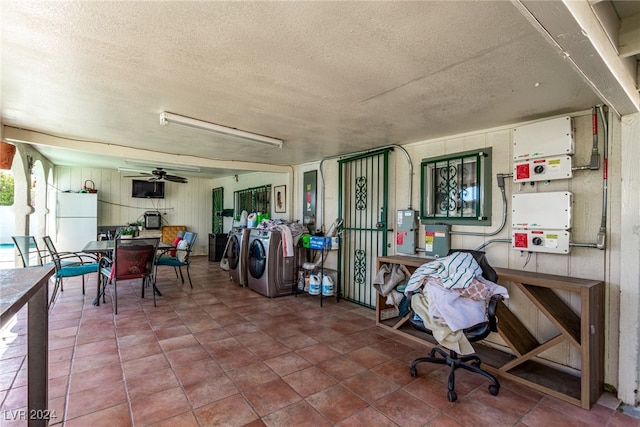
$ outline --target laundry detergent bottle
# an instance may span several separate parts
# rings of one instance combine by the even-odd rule
[[[322,283],[322,295],[325,296],[332,296],[334,293],[334,283],[332,279],[328,274],[324,274],[323,276]]]
[[[321,282],[320,277],[316,274],[313,273],[309,275],[309,294],[312,295],[320,295],[321,291]]]

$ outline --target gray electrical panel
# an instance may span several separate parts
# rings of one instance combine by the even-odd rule
[[[416,252],[416,241],[418,229],[417,211],[409,210],[397,210],[396,233],[396,253],[403,254],[414,255]]]
[[[427,224],[425,227],[425,253],[427,256],[438,257],[442,257],[447,256],[450,249],[450,225],[444,224]]]

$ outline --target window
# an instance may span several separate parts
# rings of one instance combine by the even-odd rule
[[[270,203],[271,185],[262,186],[240,190],[234,192],[234,210],[237,217],[244,209],[249,213],[255,212],[270,213]]]
[[[490,179],[491,175],[492,151],[490,147],[485,149],[472,151],[425,159],[421,162],[421,206],[420,215],[422,222],[426,224],[441,223],[463,225],[491,225],[491,190]]]

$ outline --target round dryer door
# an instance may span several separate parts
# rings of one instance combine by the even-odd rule
[[[262,241],[260,239],[256,239],[251,242],[249,246],[248,263],[248,269],[249,273],[253,278],[257,279],[261,278],[264,273],[266,269],[267,255],[265,248]]]
[[[229,245],[227,251],[227,256],[229,264],[230,269],[236,270],[238,266],[240,258],[240,245],[238,239],[236,235],[231,235]]]

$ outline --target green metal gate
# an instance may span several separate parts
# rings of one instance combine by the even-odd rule
[[[223,187],[219,187],[212,190],[212,232],[210,232],[214,235],[221,234],[223,233],[223,220],[224,222],[223,213],[223,205],[224,201],[223,192]]]
[[[372,276],[375,275],[376,257],[387,255],[387,243],[388,169],[389,150],[382,150],[339,160],[339,205],[338,214],[343,220],[340,248],[338,258],[338,267],[341,298],[375,309],[375,295],[371,286]]]

